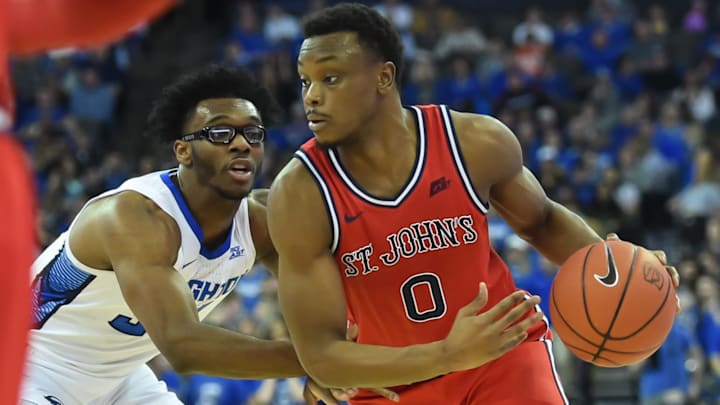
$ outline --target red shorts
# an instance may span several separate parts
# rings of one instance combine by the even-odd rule
[[[550,340],[543,341],[526,341],[502,357],[479,368],[450,374],[420,383],[410,385],[396,391],[400,396],[400,404],[427,405],[445,404],[454,405],[565,405],[569,403],[565,395],[555,368],[552,352],[552,344]],[[354,399],[350,401],[352,405],[391,405],[396,403],[384,398],[367,397],[362,399]],[[360,396],[367,391],[361,391]]]

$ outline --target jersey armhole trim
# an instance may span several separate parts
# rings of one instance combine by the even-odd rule
[[[240,207],[238,211],[241,215],[242,221],[242,227],[241,231],[242,237],[238,242],[242,243],[243,246],[250,246],[252,249],[253,257],[257,258],[257,250],[253,241],[253,235],[251,229],[250,221],[249,202],[249,196],[246,196],[242,201]],[[233,220],[234,228],[238,226],[238,218],[237,213]]]
[[[302,150],[297,150],[294,155],[308,170],[311,174],[319,189],[322,195],[325,209],[328,215],[330,221],[331,237],[331,241],[330,250],[333,256],[336,252],[339,244],[340,232],[339,222],[334,202],[328,186],[306,152]]]
[[[466,192],[475,205],[483,214],[487,214],[490,205],[480,197],[474,187],[467,172],[465,161],[459,146],[459,144],[449,111],[446,105],[439,105],[445,130],[452,157],[459,175],[462,180]]]

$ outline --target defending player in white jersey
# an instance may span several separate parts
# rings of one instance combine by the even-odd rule
[[[145,363],[161,352],[179,373],[199,373],[238,378],[271,378],[304,375],[290,342],[262,340],[201,323],[201,319],[229,292],[256,261],[262,261],[271,269],[276,269],[276,255],[267,231],[264,202],[250,192],[263,157],[264,123],[276,107],[271,95],[245,71],[211,66],[179,80],[164,90],[149,116],[150,134],[172,143],[179,168],[130,179],[118,188],[91,199],[62,236],[43,252],[34,265],[33,297],[36,310],[21,400],[31,404],[179,404],[177,397],[155,378]]]

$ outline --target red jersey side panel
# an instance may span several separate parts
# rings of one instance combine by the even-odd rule
[[[464,167],[447,109],[436,106],[411,107],[417,116],[418,136],[416,163],[408,182],[395,199],[385,199],[366,194],[344,169],[335,151],[320,149],[314,139],[307,142],[296,154],[313,173],[323,192],[334,232],[333,251],[341,272],[349,315],[359,326],[358,342],[391,346],[404,346],[435,341],[446,337],[460,308],[466,305],[477,295],[480,281],[486,282],[490,293],[488,308],[516,289],[509,270],[490,245],[486,215],[487,205],[475,194]],[[545,331],[538,330],[536,339],[544,335]]]

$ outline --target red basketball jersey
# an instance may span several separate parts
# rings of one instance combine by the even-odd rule
[[[411,106],[417,120],[418,140],[416,162],[409,179],[395,199],[374,197],[363,190],[343,167],[336,152],[319,148],[315,139],[308,141],[295,155],[309,170],[319,185],[329,216],[333,234],[331,247],[341,272],[348,310],[348,317],[359,325],[358,342],[390,346],[404,346],[435,341],[446,337],[460,308],[466,305],[477,295],[480,281],[486,282],[489,290],[489,308],[516,289],[509,269],[490,245],[486,215],[489,206],[476,193],[470,181],[447,108],[443,106]],[[545,336],[546,330],[542,326],[529,338],[536,339]]]

